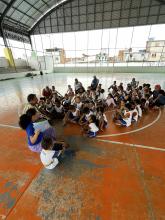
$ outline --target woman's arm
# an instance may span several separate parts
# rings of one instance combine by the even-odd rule
[[[36,141],[41,131],[39,130],[37,130],[33,136],[30,136],[30,140],[33,145]]]

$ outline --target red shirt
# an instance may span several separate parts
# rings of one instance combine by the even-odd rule
[[[52,91],[49,89],[50,90],[43,89],[42,95],[47,98],[48,98],[52,95]]]

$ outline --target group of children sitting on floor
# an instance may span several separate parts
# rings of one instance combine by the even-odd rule
[[[44,123],[48,124],[47,119],[50,123],[55,119],[62,119],[64,127],[67,123],[78,124],[81,126],[83,135],[90,137],[95,137],[99,131],[103,131],[108,125],[108,121],[105,112],[111,110],[113,111],[113,121],[118,125],[129,127],[133,122],[137,122],[142,116],[142,114],[148,112],[150,108],[157,108],[165,104],[165,95],[164,90],[161,89],[160,85],[156,85],[154,91],[151,90],[150,84],[143,84],[143,86],[139,86],[139,83],[133,78],[130,84],[129,82],[126,88],[123,87],[123,82],[117,85],[116,80],[108,89],[108,94],[105,98],[105,91],[102,87],[102,84],[99,84],[99,80],[95,76],[90,86],[85,90],[81,82],[76,79],[75,78],[74,91],[70,85],[68,85],[68,89],[64,97],[57,91],[53,85],[51,89],[48,86],[42,91],[42,97],[38,100],[35,94],[29,94],[27,98],[28,102],[23,111],[19,119],[19,124],[22,129],[26,130],[29,149],[35,152],[40,152],[40,157],[42,162],[47,169],[53,169],[58,163],[59,158],[68,146],[64,141],[57,141],[53,127],[49,126],[43,130],[35,128],[34,123],[46,118]]]
[[[108,125],[107,116],[106,118],[105,112],[111,109],[114,111],[113,117],[113,121],[118,125],[129,127],[133,122],[137,122],[142,116],[143,112],[147,112],[149,108],[154,106],[153,93],[150,84],[143,84],[143,86],[139,86],[139,82],[137,82],[134,77],[131,82],[127,84],[126,88],[123,87],[123,82],[117,85],[116,80],[108,89],[109,94],[105,98],[105,91],[102,87],[102,84],[99,84],[98,78],[95,87],[91,85],[85,90],[81,83],[75,78],[75,92],[69,84],[68,89],[64,97],[57,91],[53,85],[51,90],[48,86],[44,89],[42,93],[43,97],[41,97],[38,103],[38,108],[41,112],[45,112],[50,118],[57,119],[63,119],[63,125],[70,123],[79,124],[82,128],[83,134],[89,137],[95,137],[99,131],[103,131]],[[77,84],[80,87],[76,87]]]

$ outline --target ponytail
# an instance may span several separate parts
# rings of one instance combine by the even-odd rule
[[[32,120],[32,116],[36,114],[36,109],[32,108],[31,108],[27,110],[26,114],[22,114],[24,115],[20,116],[19,121],[19,125],[23,130],[27,130],[26,129],[31,122]]]

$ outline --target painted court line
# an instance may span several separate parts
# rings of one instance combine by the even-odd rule
[[[124,145],[138,148],[142,148],[151,150],[164,151],[165,153],[165,148],[158,148],[150,146],[141,145],[137,144],[133,144],[122,142],[113,141],[100,139],[95,139],[95,140],[108,143],[116,144],[120,145]]]
[[[4,124],[0,124],[0,127],[12,128],[19,129],[21,128],[17,126],[8,125]]]
[[[160,118],[161,114],[161,110],[159,108],[159,113],[155,120],[152,122],[140,128],[136,129],[135,130],[126,132],[114,134],[103,135],[99,135],[96,137],[110,137],[123,135],[128,134],[134,133],[145,129],[151,126],[157,122]]]

